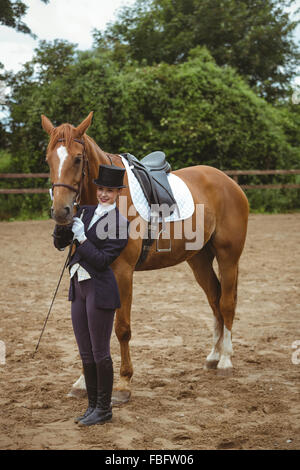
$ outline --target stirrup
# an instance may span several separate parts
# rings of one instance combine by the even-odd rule
[[[169,247],[167,248],[160,248],[159,245],[160,238],[162,233],[167,232],[166,227],[166,223],[164,219],[162,217],[162,227],[155,238],[156,238],[156,252],[170,252],[172,247],[171,238],[169,233]],[[152,221],[156,222],[158,226],[159,220],[159,215],[158,213],[154,213],[152,217]]]
[[[169,239],[169,247],[167,248],[160,248],[159,245],[160,235],[165,231],[163,227],[159,232],[156,241],[156,251],[159,252],[170,252],[172,248],[171,237]]]

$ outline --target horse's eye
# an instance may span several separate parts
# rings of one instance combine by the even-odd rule
[[[77,156],[76,158],[75,156],[74,162],[76,165],[80,164],[82,157],[81,156]]]

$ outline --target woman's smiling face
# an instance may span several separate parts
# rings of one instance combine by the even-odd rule
[[[100,204],[106,206],[113,204],[116,200],[120,192],[120,188],[110,188],[101,186],[97,186],[97,199]]]

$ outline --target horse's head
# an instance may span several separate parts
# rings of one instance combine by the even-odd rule
[[[84,134],[90,125],[93,113],[91,112],[85,120],[76,128],[69,124],[63,124],[58,127],[54,127],[50,120],[46,116],[42,115],[42,125],[45,131],[49,134],[50,138],[47,150],[46,160],[50,169],[50,177],[52,185],[53,203],[51,209],[51,216],[59,225],[66,225],[72,223],[74,202],[80,198],[84,175],[86,160]]]

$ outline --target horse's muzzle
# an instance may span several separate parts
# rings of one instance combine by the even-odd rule
[[[51,206],[51,216],[57,224],[62,225],[67,225],[71,223],[73,218],[73,215],[70,206],[66,206],[64,207],[59,209],[55,209]]]

